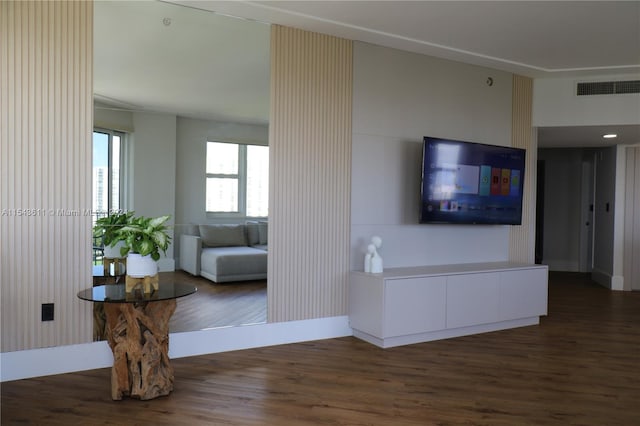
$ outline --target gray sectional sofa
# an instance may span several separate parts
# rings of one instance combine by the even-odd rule
[[[194,275],[202,276],[216,283],[264,279],[267,277],[267,239],[268,227],[267,222],[248,222],[244,224],[222,225],[200,225],[192,227],[191,235],[182,234],[180,238],[180,268]]]

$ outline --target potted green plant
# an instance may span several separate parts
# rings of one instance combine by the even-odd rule
[[[130,220],[133,216],[134,212],[124,212],[113,214],[97,219],[93,229],[93,237],[100,240],[103,246],[103,254],[105,258],[110,258],[112,259],[124,257],[121,253],[121,249],[124,245],[124,241],[121,240],[119,236],[118,231],[129,223]]]
[[[152,218],[142,216],[136,217],[130,217],[127,224],[117,230],[116,238],[123,241],[124,244],[120,251],[121,256],[127,256],[127,275],[134,277],[154,276],[157,272],[157,262],[160,257],[160,252],[166,253],[171,240],[171,238],[168,232],[169,228],[166,224],[170,217],[169,215]]]

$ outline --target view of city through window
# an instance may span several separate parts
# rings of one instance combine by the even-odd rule
[[[94,220],[99,217],[106,216],[110,211],[114,211],[120,209],[120,159],[121,135],[96,131],[93,134],[93,174],[92,185],[93,193],[92,208],[94,216]]]

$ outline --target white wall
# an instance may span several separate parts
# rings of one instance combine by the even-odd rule
[[[601,150],[596,157],[595,171],[596,175],[596,196],[594,206],[594,252],[593,279],[605,286],[616,289],[622,289],[622,261],[623,227],[624,217],[620,221],[620,215],[623,215],[624,205],[623,195],[617,193],[621,190],[624,195],[624,164],[619,164],[623,159],[619,157],[619,150],[624,155],[624,148],[615,146]]]
[[[624,243],[624,290],[640,290],[640,262],[636,261],[640,258],[640,145],[626,148],[626,177],[625,206]]]
[[[117,108],[114,108],[98,102],[94,102],[94,118],[93,126],[102,128],[130,133],[134,131],[133,118],[133,113],[129,111]]]
[[[605,81],[636,80],[640,79],[640,73],[635,75],[601,76],[591,76],[587,78],[544,78],[534,80],[533,115],[533,126],[559,126],[633,124],[640,124],[640,94],[584,96],[576,96],[576,83],[588,81]]]
[[[613,290],[624,290],[624,238],[625,232],[631,232],[631,230],[625,230],[625,212],[627,199],[625,199],[626,187],[626,157],[627,151],[626,146],[618,145],[615,149],[615,196],[613,238],[613,267],[610,285]]]
[[[141,113],[137,112],[132,115],[135,130],[131,141],[133,145],[133,165],[130,169],[130,175],[133,188],[129,205],[140,216],[151,216],[172,215],[171,224],[175,217],[175,181],[176,165],[175,161],[176,143],[176,115],[153,113]],[[175,269],[175,264],[173,258],[173,246],[169,246],[165,257],[161,257],[159,265],[160,271],[170,271]]]
[[[494,70],[357,42],[354,47],[353,134],[352,170],[352,203],[351,268],[362,270],[363,258],[371,235],[381,235],[384,244],[380,251],[385,267],[508,260],[509,226],[457,225],[418,225],[420,189],[422,136],[434,136],[508,146],[511,140],[512,74]],[[486,83],[487,77],[492,77],[495,83],[490,88]]]

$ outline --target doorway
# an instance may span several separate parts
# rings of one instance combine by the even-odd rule
[[[595,159],[593,150],[584,148],[543,148],[538,151],[536,201],[536,232],[535,263],[548,265],[551,271],[581,272],[588,273],[592,271],[593,265],[595,178]]]

